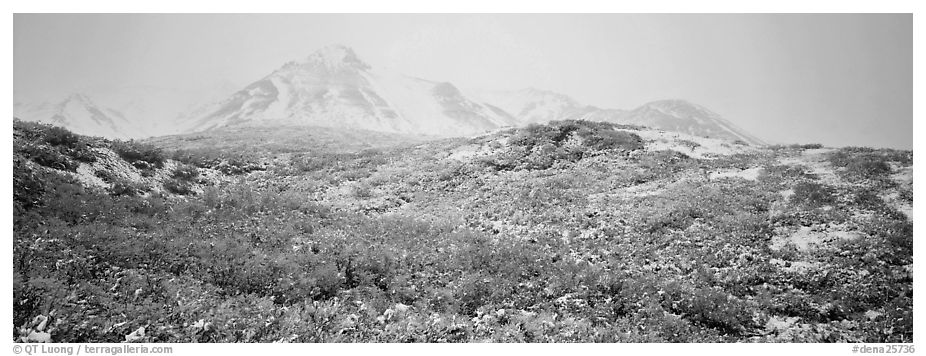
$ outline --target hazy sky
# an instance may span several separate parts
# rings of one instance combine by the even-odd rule
[[[299,59],[328,44],[350,45],[365,62],[427,79],[453,82],[462,88],[511,89],[534,87],[564,93],[583,103],[601,107],[631,109],[651,100],[681,98],[706,106],[762,139],[772,142],[818,142],[834,146],[857,145],[912,148],[912,14],[795,15],[791,14],[648,15],[618,14],[522,15],[146,15],[84,15],[18,14],[14,16],[14,92],[17,100],[31,101],[62,97],[70,92],[141,85],[181,89],[212,87],[224,82],[242,86],[261,78],[287,61]]]

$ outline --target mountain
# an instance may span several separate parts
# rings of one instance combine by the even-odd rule
[[[569,96],[551,91],[530,88],[514,91],[480,92],[480,99],[502,108],[516,117],[520,124],[545,123],[556,120],[577,120],[598,121],[645,126],[663,130],[684,133],[697,136],[719,138],[730,140],[739,140],[756,145],[764,145],[763,141],[751,135],[715,113],[699,105],[682,100],[664,100],[647,103],[633,110],[605,109],[581,104]]]
[[[290,62],[239,90],[231,89],[228,84],[185,90],[144,86],[128,86],[72,95],[57,103],[29,104],[17,103],[15,113],[23,120],[48,122],[66,127],[79,133],[117,138],[133,138],[204,131],[227,127],[251,127],[256,126],[289,127],[294,126],[339,128],[446,137],[470,136],[505,127],[544,123],[556,120],[586,120],[638,125],[699,136],[743,141],[757,146],[764,143],[707,108],[681,100],[666,100],[650,102],[632,110],[601,108],[583,104],[564,94],[532,88],[513,91],[462,91],[452,83],[428,80],[374,68],[359,58],[353,50],[345,46],[333,45],[321,49],[301,60]]]
[[[182,126],[177,120],[183,120],[186,114],[206,102],[211,102],[225,97],[239,89],[228,82],[224,82],[206,83],[198,87],[181,89],[144,85],[84,88],[78,92],[59,98],[32,100],[16,97],[14,105],[14,116],[24,120],[45,122],[63,126],[79,133],[114,138],[140,138],[182,133]]]
[[[289,63],[232,95],[224,100],[199,109],[188,120],[187,131],[202,131],[228,126],[253,125],[298,125],[362,129],[385,132],[426,134],[444,136],[456,136],[480,133],[500,127],[516,125],[514,118],[502,109],[470,99],[451,83],[432,81],[374,69],[357,57],[352,49],[342,46],[329,46],[314,53],[303,60]]]
[[[74,93],[60,101],[53,103],[30,104],[18,102],[14,104],[14,116],[23,120],[47,123],[64,127],[81,134],[117,138],[135,138],[147,136],[146,131],[138,125],[128,120],[124,114],[114,109],[98,104],[84,93]]]
[[[741,129],[719,115],[699,105],[682,100],[663,100],[647,103],[621,116],[608,121],[617,123],[647,126],[664,130],[678,132],[698,136],[724,139],[733,141],[738,140],[755,145],[764,145],[763,141]]]
[[[489,103],[507,112],[516,118],[519,124],[544,123],[554,120],[570,118],[581,115],[595,109],[581,104],[572,98],[566,95],[550,91],[530,88],[513,91],[491,91],[477,92],[476,97],[483,102]]]
[[[205,102],[210,102],[224,98],[238,89],[237,87],[228,88],[231,84],[225,82],[206,84],[200,87],[181,89],[146,85],[97,88],[89,93],[96,102],[118,111],[134,124],[154,136],[181,133],[180,128],[184,125],[178,125],[176,119],[200,106]]]

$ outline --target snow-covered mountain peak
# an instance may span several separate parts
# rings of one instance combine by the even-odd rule
[[[297,66],[306,69],[320,69],[330,71],[355,70],[369,70],[371,66],[359,59],[353,49],[349,47],[341,45],[330,45],[320,49],[306,57],[303,61],[290,63],[287,67],[292,67]]]
[[[335,45],[322,48],[300,62],[291,62],[267,76],[250,84],[226,99],[202,108],[187,121],[186,131],[201,131],[228,126],[251,125],[296,125],[353,128],[377,131],[448,136],[482,133],[499,127],[514,125],[515,121],[509,114],[495,107],[472,100],[451,83],[426,80],[380,70],[373,70],[348,47]]]

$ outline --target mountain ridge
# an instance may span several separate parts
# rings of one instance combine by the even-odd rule
[[[700,136],[742,141],[754,145],[765,145],[763,141],[702,106],[678,99],[653,101],[630,110],[597,107],[583,104],[566,94],[532,87],[514,91],[482,91],[462,90],[453,83],[420,78],[376,68],[364,61],[348,46],[330,44],[300,59],[287,62],[267,75],[220,99],[195,106],[175,117],[171,125],[152,125],[135,116],[122,120],[108,128],[81,127],[78,122],[69,123],[68,115],[60,115],[56,123],[82,133],[132,138],[151,134],[172,134],[196,132],[231,126],[256,126],[295,125],[331,127],[447,137],[472,136],[506,127],[515,127],[561,120],[585,120],[639,125]],[[23,116],[24,120],[49,122],[48,114]]]
[[[30,104],[14,102],[14,116],[24,120],[40,122],[62,126],[81,134],[121,138],[144,136],[144,132],[126,118],[124,114],[114,109],[98,104],[86,94],[80,93],[71,93],[62,100],[52,103]]]

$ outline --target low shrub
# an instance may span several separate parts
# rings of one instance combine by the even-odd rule
[[[626,151],[633,151],[643,147],[642,139],[638,135],[629,132],[616,130],[614,124],[597,122],[566,120],[568,121],[553,121],[546,125],[539,125],[533,124],[521,130],[511,140],[511,144],[525,147],[529,150],[539,146],[550,145],[554,147],[559,147],[574,134],[582,139],[582,146],[596,150],[620,149]]]
[[[773,185],[775,189],[780,189],[790,185],[793,182],[803,180],[814,180],[818,178],[814,175],[806,173],[804,168],[802,166],[784,165],[772,165],[770,166],[766,166],[761,172],[758,178],[759,182],[767,183]]]
[[[117,178],[112,171],[106,170],[98,170],[94,172],[94,176],[95,176],[101,179],[106,183],[107,183],[111,184],[117,181]]]
[[[624,131],[619,131],[611,129],[604,129],[598,128],[594,129],[588,128],[583,128],[578,131],[579,136],[584,139],[583,144],[586,146],[596,150],[603,150],[616,149],[624,151],[632,151],[644,148],[643,140],[636,134]]]
[[[141,169],[162,168],[167,158],[161,149],[151,144],[143,143],[132,140],[130,141],[121,141],[117,140],[112,142],[112,149],[123,159],[137,168]]]
[[[191,181],[199,176],[199,172],[197,168],[193,166],[184,164],[178,164],[171,172],[171,176],[172,178],[184,181]]]
[[[494,289],[493,278],[479,274],[465,276],[459,283],[459,287],[456,290],[454,298],[459,303],[459,313],[465,316],[471,317],[476,315],[476,311],[484,305],[490,302]]]
[[[876,211],[880,211],[888,208],[883,199],[879,196],[879,192],[875,189],[871,188],[864,188],[856,191],[854,195],[853,202],[855,204],[859,207],[867,210]]]
[[[696,148],[701,146],[702,145],[698,143],[693,141],[685,140],[678,140],[677,142],[683,146],[687,147],[692,150]]]
[[[126,180],[117,180],[109,187],[108,191],[111,195],[116,196],[136,196],[146,191],[146,187],[140,184],[131,182]]]
[[[796,184],[793,189],[795,193],[790,197],[790,201],[794,204],[803,205],[812,208],[833,204],[835,201],[832,188],[815,182],[803,181]]]
[[[544,125],[533,124],[518,130],[509,140],[510,146],[507,151],[479,159],[482,164],[496,170],[540,170],[552,168],[557,162],[575,162],[591,155],[601,154],[601,151],[614,150],[626,153],[643,148],[643,140],[637,135],[631,132],[616,130],[616,125],[610,123],[568,120],[566,121],[554,121]]]
[[[846,179],[852,181],[868,180],[881,181],[886,181],[888,176],[893,172],[889,162],[894,162],[902,166],[908,166],[912,165],[912,151],[907,151],[887,149],[876,149],[861,147],[846,147],[832,153],[827,157],[834,167],[843,168],[845,169],[839,173]]]
[[[221,162],[221,153],[217,151],[208,149],[182,149],[173,151],[170,155],[170,158],[176,161],[201,168],[212,168]]]
[[[18,137],[34,145],[49,146],[49,150],[54,150],[61,154],[83,162],[94,162],[96,157],[91,150],[88,142],[88,138],[76,134],[64,128],[40,123],[30,122],[26,122],[14,119],[14,137]]]
[[[358,183],[351,186],[350,190],[350,194],[352,197],[364,199],[369,198],[373,196],[372,188],[368,184],[364,183]]]
[[[186,195],[193,194],[194,192],[190,183],[190,182],[183,180],[174,178],[168,180],[163,183],[164,188],[169,192],[176,194],[182,195]]]
[[[694,168],[699,164],[687,155],[683,153],[672,150],[660,150],[656,151],[645,152],[634,158],[641,169],[637,171],[636,178],[640,178],[639,183],[651,180],[668,178],[675,174],[686,170]]]
[[[736,335],[741,334],[754,327],[754,322],[745,304],[728,294],[713,288],[700,288],[684,287],[678,284],[670,283],[666,288],[663,304],[668,309],[697,324],[716,329],[724,333]]]
[[[820,149],[824,147],[822,144],[816,143],[812,143],[810,144],[793,144],[789,145],[789,148],[806,149]]]
[[[18,156],[14,156],[13,161],[13,193],[14,211],[17,212],[28,210],[34,206],[41,204],[42,195],[44,191],[45,176],[42,172],[31,169],[25,160]],[[20,215],[14,213],[14,216]]]
[[[244,174],[265,169],[265,167],[259,164],[257,158],[251,154],[210,148],[197,148],[193,149],[184,149],[173,151],[170,156],[173,159],[185,164],[201,168],[206,168],[215,169],[227,175],[233,175]]]
[[[14,144],[14,153],[23,155],[38,164],[50,168],[75,172],[79,164],[63,154],[58,150],[46,145],[38,145],[26,142]]]
[[[227,175],[236,175],[265,170],[265,167],[259,164],[246,160],[233,158],[223,161],[213,168]]]
[[[852,176],[862,178],[877,178],[882,177],[891,173],[891,168],[886,162],[879,158],[867,156],[862,156],[850,162],[846,167],[846,174]]]
[[[61,127],[53,126],[48,128],[44,133],[44,141],[50,145],[72,147],[77,146],[81,141],[79,136]]]

